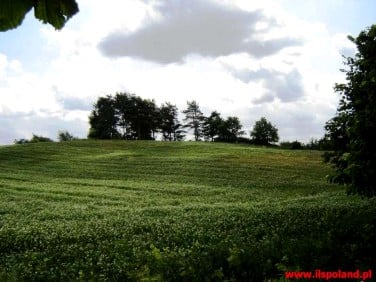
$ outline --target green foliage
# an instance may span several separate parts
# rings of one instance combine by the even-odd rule
[[[204,119],[203,126],[203,135],[206,141],[207,140],[214,141],[220,134],[221,127],[223,123],[223,120],[221,116],[217,111],[213,111],[210,115],[209,117],[205,117]]]
[[[335,172],[330,177],[331,182],[347,185],[349,193],[354,193],[369,197],[376,196],[376,148],[374,145],[374,133],[376,129],[376,34],[376,25],[372,25],[369,29],[361,32],[357,38],[348,37],[356,46],[358,51],[354,58],[346,58],[346,63],[347,69],[343,70],[346,74],[347,84],[336,84],[335,91],[340,93],[341,97],[336,116],[326,123],[326,138],[330,141],[334,151],[326,154],[326,161],[330,162],[335,168]]]
[[[47,137],[40,136],[33,134],[33,135],[29,142],[31,143],[46,142],[53,142],[53,140]]]
[[[251,144],[250,140],[243,137],[244,132],[239,118],[235,116],[231,116],[224,120],[219,113],[214,110],[209,117],[205,117],[201,111],[196,101],[188,101],[186,109],[182,112],[185,116],[183,126],[178,119],[178,107],[167,102],[158,107],[153,100],[144,99],[132,94],[122,93],[118,93],[114,96],[100,97],[94,106],[94,108],[89,117],[90,127],[88,137],[96,139],[116,139],[139,140],[155,140],[161,135],[163,141],[180,141],[184,139],[187,132],[183,128],[188,128],[193,130],[195,141],[200,141],[202,137],[207,141],[215,141],[231,143],[239,142]],[[270,142],[277,142],[278,138],[277,129],[267,122],[263,117],[255,126],[257,137],[253,141],[253,143],[264,145],[270,145]]]
[[[209,117],[204,117],[203,128],[203,135],[205,140],[225,142],[237,142],[240,136],[244,134],[244,131],[241,130],[242,126],[238,117],[232,116],[234,117],[228,117],[225,121],[220,115],[220,113],[213,111]]]
[[[358,197],[344,195],[343,187],[330,185],[323,178],[331,169],[322,163],[320,151],[290,151],[278,149],[218,143],[189,142],[101,141],[88,140],[56,143],[40,143],[0,147],[0,280],[5,281],[244,281],[263,281],[279,279],[285,270],[342,269],[371,269],[374,265],[376,251],[374,240],[376,233],[376,199],[362,200]]]
[[[160,118],[158,126],[159,127],[163,137],[164,142],[165,141],[180,141],[184,139],[185,135],[184,136],[185,131],[181,129],[182,125],[179,123],[178,116],[178,110],[176,106],[169,103],[165,103],[167,104],[162,104],[159,110]]]
[[[184,121],[187,123],[183,126],[186,128],[190,128],[193,129],[194,133],[195,141],[199,141],[203,134],[202,129],[203,131],[203,126],[204,118],[203,114],[201,111],[197,102],[193,100],[194,101],[187,101],[187,109],[183,110],[183,112],[185,115]]]
[[[90,138],[109,139],[118,138],[120,135],[117,129],[117,126],[120,118],[116,115],[115,100],[112,96],[109,95],[105,97],[100,97],[97,102],[94,106],[94,108],[89,117],[89,122],[91,126],[88,136]]]
[[[44,23],[48,23],[57,29],[61,29],[69,19],[79,11],[76,1],[72,0],[40,0],[36,1],[30,0],[0,0],[0,31],[4,31],[18,27],[22,22],[28,12],[33,8],[35,17]]]
[[[325,151],[333,150],[333,146],[331,141],[329,140],[328,140],[327,136],[322,137],[324,138],[316,139],[311,139],[310,142],[305,145],[305,146],[307,149],[316,150],[327,150]]]
[[[214,110],[209,117],[205,117],[204,119],[202,132],[205,140],[225,142],[237,142],[240,136],[245,132],[241,130],[242,126],[238,117],[228,117],[225,121],[221,116],[221,114]]]
[[[184,131],[180,129],[182,127],[178,120],[177,115],[177,107],[167,103],[160,108],[156,106],[154,100],[144,99],[138,96],[126,93],[117,93],[114,97],[110,95],[99,98],[89,118],[90,125],[89,138],[106,139],[117,139],[119,138],[131,140],[155,140],[155,134],[159,131],[162,133],[164,140],[175,141],[181,141],[184,137]]]
[[[53,142],[53,140],[47,137],[40,136],[33,134],[33,136],[30,140],[26,139],[21,139],[17,140],[17,139],[13,142],[16,144],[24,144],[31,143],[48,142]]]
[[[124,93],[117,93],[115,97],[115,109],[120,121],[122,122],[120,126],[126,126],[126,130],[125,135],[123,133],[123,138],[127,139],[148,140],[154,139],[154,135],[157,130],[159,123],[159,115],[157,107],[153,100],[146,99],[142,99],[141,97]]]
[[[293,149],[291,150],[303,149],[305,145],[300,142],[296,140],[297,141],[289,142],[288,141],[282,142],[280,143],[280,147],[286,149]]]
[[[28,139],[22,138],[20,139],[16,139],[14,140],[14,144],[26,144],[30,142]]]
[[[264,145],[266,146],[271,144],[272,143],[278,142],[279,138],[278,133],[278,129],[269,122],[265,119],[267,118],[262,117],[258,122],[257,120],[251,132],[251,136],[254,144],[259,145]]]
[[[0,31],[4,31],[10,29],[15,28],[21,24],[27,12],[29,12],[33,6],[33,1],[31,0],[4,0],[0,2]]]
[[[229,117],[225,120],[223,120],[219,128],[219,132],[218,141],[231,142],[236,142],[240,136],[244,134],[244,131],[241,130],[242,126],[238,117]]]
[[[58,134],[58,139],[60,142],[69,141],[77,140],[77,138],[75,137],[67,131],[59,131]]]

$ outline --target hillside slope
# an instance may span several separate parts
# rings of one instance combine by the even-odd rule
[[[330,268],[335,270],[339,267],[350,269],[370,267],[375,255],[365,255],[367,251],[376,249],[370,236],[375,235],[375,201],[346,196],[342,188],[328,184],[324,177],[331,169],[322,163],[321,153],[309,151],[290,151],[229,144],[182,142],[178,143],[129,141],[76,141],[63,143],[42,143],[0,147],[0,279],[71,280],[89,279],[112,280],[140,280],[144,279],[165,280],[255,280],[280,277],[284,270]]]

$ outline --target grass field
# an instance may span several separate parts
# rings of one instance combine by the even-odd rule
[[[289,270],[341,269],[352,270],[373,268],[376,260],[374,239],[376,235],[376,201],[346,195],[343,188],[328,184],[324,178],[331,170],[322,161],[321,152],[309,151],[294,151],[229,144],[184,142],[76,141],[57,143],[40,143],[0,147],[0,280],[19,281],[23,280],[46,281],[88,280],[133,281],[261,281],[265,279],[283,279],[283,272]]]

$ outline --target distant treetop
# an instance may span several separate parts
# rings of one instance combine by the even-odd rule
[[[275,126],[270,123],[265,117],[262,117],[258,122],[257,120],[251,132],[251,137],[255,145],[269,145],[272,143],[278,142],[279,141],[278,130]]]

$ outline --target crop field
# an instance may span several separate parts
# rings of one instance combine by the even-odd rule
[[[325,177],[332,169],[323,163],[320,151],[296,151],[228,144],[196,142],[98,141],[74,141],[57,143],[38,143],[0,147],[0,280],[11,281],[243,281],[283,280],[284,271],[301,270],[369,270],[376,265],[376,200],[347,196],[343,187],[328,184]]]

